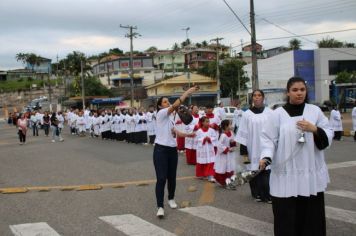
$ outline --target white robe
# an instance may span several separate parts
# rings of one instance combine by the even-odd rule
[[[234,137],[232,133],[230,137],[229,137],[224,133],[223,132],[220,136],[218,143],[217,150],[216,161],[215,159],[214,168],[215,172],[220,174],[224,174],[227,172],[231,172],[236,170],[236,151],[230,152],[230,150],[227,154],[223,153],[226,149],[226,148],[230,148],[230,142],[234,141]]]
[[[215,161],[215,157],[214,144],[217,143],[217,138],[215,130],[209,128],[207,132],[205,132],[201,129],[200,129],[196,132],[197,148],[196,154],[197,156],[197,163],[202,164],[214,163]],[[203,140],[207,137],[211,138],[211,143],[205,142],[207,143],[203,144]]]
[[[193,115],[193,119],[191,123],[187,125],[185,125],[185,129],[184,132],[188,134],[195,132],[194,130],[196,126],[199,122],[199,117],[197,118],[196,119]],[[196,145],[197,145],[195,137],[186,137],[185,140],[185,148],[188,149],[196,149]]]
[[[355,106],[352,110],[352,115],[351,113],[353,128],[353,129],[356,133],[356,108]]]
[[[269,119],[272,121],[265,125],[261,137],[261,158],[268,157],[272,158],[270,181],[270,192],[272,196],[279,197],[289,197],[317,195],[318,192],[324,192],[329,181],[328,170],[324,158],[324,152],[315,146],[313,134],[310,132],[305,132],[305,143],[299,143],[300,131],[296,126],[296,122],[304,119],[321,128],[326,132],[330,146],[333,138],[333,131],[330,127],[328,120],[321,111],[320,108],[314,105],[306,104],[302,116],[290,117],[283,107],[277,108]]]
[[[235,109],[233,115],[232,126],[234,129],[235,125],[237,127],[239,127],[243,112],[241,109]]]
[[[243,113],[238,131],[235,138],[237,142],[246,146],[248,151],[248,156],[251,162],[251,164],[246,165],[246,169],[251,170],[259,170],[259,163],[261,151],[260,145],[261,146],[260,138],[262,131],[263,127],[270,125],[269,117],[271,116],[272,110],[266,107],[265,107],[263,112],[259,114],[253,113],[250,109]]]
[[[332,110],[330,114],[330,120],[329,118],[330,125],[333,129],[335,131],[343,131],[343,127],[342,122],[340,111],[336,110]]]
[[[155,129],[156,131],[156,112],[148,112],[146,113],[147,123],[147,133],[150,137],[151,136],[156,134]]]

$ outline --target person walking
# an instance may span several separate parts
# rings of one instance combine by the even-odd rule
[[[354,140],[356,143],[356,105],[352,110],[352,115],[351,113],[353,127],[354,135]]]
[[[247,170],[252,171],[257,171],[259,168],[259,163],[261,151],[260,144],[261,146],[260,138],[263,127],[270,124],[269,121],[269,117],[271,116],[272,110],[264,106],[264,94],[262,90],[255,90],[252,94],[252,106],[247,111],[243,113],[237,134],[235,139],[240,145],[240,156],[242,156],[243,161]],[[271,203],[269,191],[269,178],[270,170],[264,170],[249,182],[252,197],[253,197],[256,202],[264,202]]]
[[[20,143],[18,144],[22,145],[26,143],[26,136],[28,124],[28,120],[23,112],[21,115],[20,113],[20,117],[17,121],[17,125],[19,138]]]
[[[166,182],[168,182],[168,204],[173,209],[177,208],[177,205],[174,199],[176,186],[176,176],[178,160],[177,146],[176,139],[176,135],[185,135],[174,129],[175,119],[175,115],[172,115],[175,111],[184,101],[189,95],[197,91],[198,87],[195,86],[184,92],[180,98],[179,98],[171,105],[167,97],[162,97],[157,100],[156,132],[156,136],[153,154],[153,161],[157,180],[156,183],[155,190],[157,206],[157,217],[162,218],[164,217],[164,190]]]
[[[45,136],[48,137],[49,135],[50,119],[49,112],[48,114],[47,110],[42,118],[43,130],[44,128]]]
[[[341,114],[337,106],[335,107],[334,107],[330,113],[330,119],[329,117],[330,126],[333,128],[334,132],[334,140],[341,141],[342,139],[342,133],[343,129],[342,118]]]
[[[274,218],[274,234],[277,236],[302,236],[306,235],[321,236],[326,236],[326,230],[324,194],[329,180],[328,169],[324,159],[324,150],[331,145],[333,135],[333,131],[327,119],[319,107],[307,103],[307,88],[306,83],[301,77],[291,77],[287,83],[287,94],[288,100],[287,104],[282,107],[277,108],[272,114],[269,124],[264,126],[261,136],[261,152],[260,169],[265,169],[266,165],[271,167],[270,184],[270,193],[272,196],[272,206]]]

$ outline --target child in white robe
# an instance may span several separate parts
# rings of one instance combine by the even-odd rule
[[[340,141],[341,139],[342,141],[342,132],[343,130],[342,117],[339,110],[336,108],[334,108],[331,112],[329,122],[331,127],[333,128],[334,132],[334,140]]]
[[[221,123],[220,136],[218,140],[217,153],[214,166],[215,174],[215,178],[217,182],[222,186],[228,189],[236,189],[233,184],[236,176],[234,172],[236,168],[236,155],[235,151],[236,145],[236,141],[234,141],[234,136],[231,130],[231,122],[228,120],[223,120]]]
[[[196,177],[203,178],[207,177],[209,182],[215,182],[214,176],[215,172],[214,173],[215,151],[214,147],[216,144],[217,137],[216,135],[216,131],[209,127],[209,118],[203,116],[199,121],[200,125],[200,129],[196,132],[197,148],[197,156],[196,173]]]

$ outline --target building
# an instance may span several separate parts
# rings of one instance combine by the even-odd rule
[[[265,53],[267,58],[275,56],[288,51],[290,50],[289,48],[282,46],[278,47],[272,48],[270,49],[264,50],[263,49],[264,55]]]
[[[242,50],[239,54],[242,60],[248,64],[252,63],[252,48],[251,44],[250,44],[243,47],[242,46]],[[256,43],[256,53],[257,59],[262,59],[267,58],[267,53],[264,52],[263,49],[262,45]]]
[[[201,105],[205,105],[209,103],[216,104],[217,86],[217,82],[215,79],[197,74],[191,73],[189,81],[186,75],[182,75],[161,81],[146,87],[148,99],[146,100],[150,101],[145,103],[155,104],[155,102],[159,97],[166,96],[170,99],[170,102],[174,102],[175,99],[179,98],[186,89],[189,88],[189,85],[199,85],[200,88],[198,92],[192,95],[190,102],[193,104]],[[187,99],[186,103],[189,103],[189,99]]]
[[[126,56],[119,56],[121,57],[112,58],[109,60],[103,61],[93,66],[93,71],[94,75],[98,77],[103,85],[108,87],[125,88],[131,88],[130,71],[130,58]],[[154,66],[153,65],[153,56],[134,56],[133,61],[133,77],[134,87],[140,87],[149,85],[154,83],[157,76],[161,79],[160,74],[156,75]]]
[[[35,73],[42,74],[51,74],[52,70],[51,65],[51,59],[41,57],[38,65],[32,65],[28,63],[26,65],[26,69],[29,69],[35,72]]]
[[[286,52],[273,57],[261,60],[258,60],[258,69],[259,87],[268,93],[267,98],[267,103],[277,102],[283,100],[283,95],[285,92],[286,84],[288,79],[293,76],[299,76],[305,79],[307,83],[309,100],[313,102],[322,103],[330,100],[330,86],[338,73],[346,70],[350,72],[356,71],[356,48],[320,48],[313,50],[295,50]],[[243,68],[251,79],[251,64],[248,64]],[[251,81],[248,86],[251,88]]]
[[[197,70],[197,69],[202,67],[203,66],[207,63],[214,61],[216,61],[216,51],[208,48],[195,48],[185,53],[185,61],[186,65],[189,65],[189,68],[192,70]]]
[[[158,51],[153,53],[153,63],[155,68],[159,70],[162,70],[164,74],[169,76],[173,75],[179,75],[183,74],[185,61],[184,53],[180,51],[168,50],[160,50]]]

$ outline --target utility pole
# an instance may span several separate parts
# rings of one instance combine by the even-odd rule
[[[50,68],[48,68],[48,90],[49,98],[50,112],[52,112],[52,91],[50,77]]]
[[[254,0],[250,0],[250,13],[251,33],[251,37],[252,57],[252,90],[259,89],[258,74],[257,60],[256,43],[255,21],[254,2]]]
[[[137,36],[141,36],[139,33],[135,32],[133,32],[133,30],[137,30],[137,27],[126,25],[128,26],[124,26],[120,24],[120,27],[123,28],[129,29],[129,31],[130,33],[125,35],[125,37],[130,38],[130,74],[131,92],[131,107],[133,107],[134,103],[134,87],[133,78],[134,74],[133,67],[133,38],[136,38]]]
[[[189,89],[191,85],[190,76],[190,60],[189,56],[190,56],[188,53],[187,67],[187,71],[188,85],[188,89]],[[190,29],[190,27],[186,27],[188,28],[183,28],[182,30],[186,31],[186,40],[187,42],[189,38],[188,36],[188,32]],[[191,95],[189,95],[189,104],[190,106],[192,102],[191,101]]]
[[[83,62],[81,59],[81,79],[82,95],[82,107],[84,108],[82,108],[84,111],[85,107],[85,95],[84,80],[83,66]]]
[[[216,41],[217,46],[216,49],[216,72],[217,88],[217,102],[219,102],[221,98],[220,79],[219,62],[219,52],[220,46],[219,41],[224,39],[222,38],[218,38],[218,37],[214,39],[209,40],[212,41]]]

